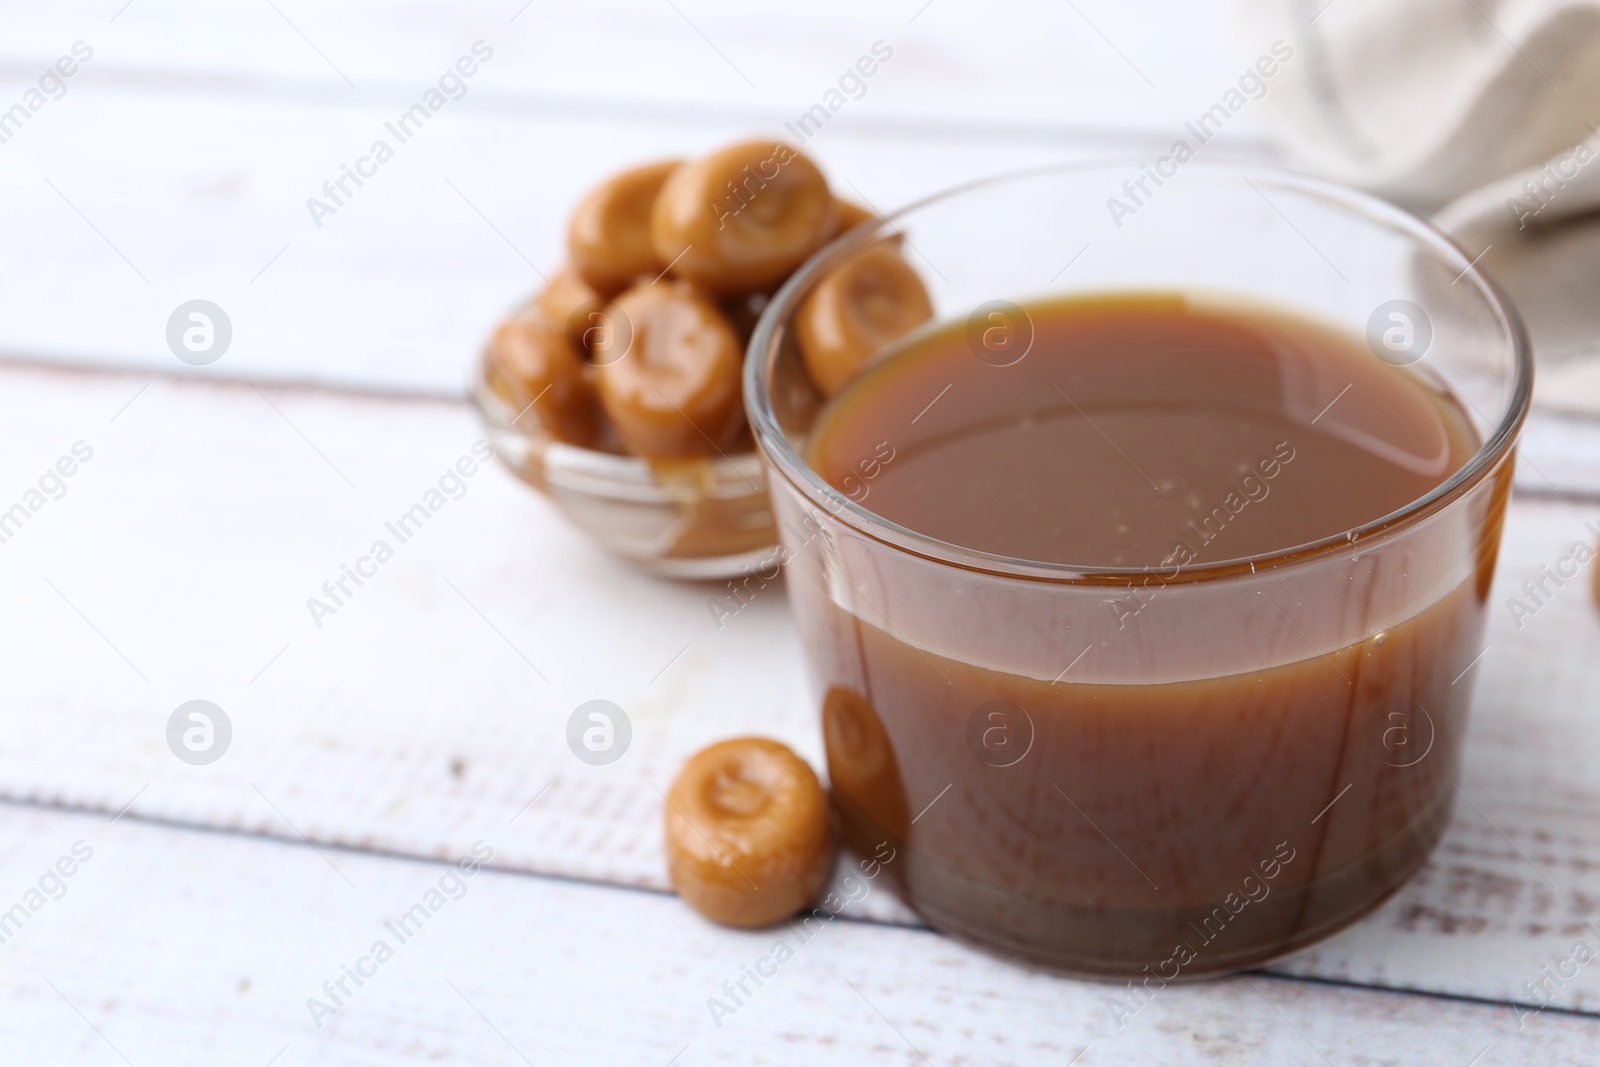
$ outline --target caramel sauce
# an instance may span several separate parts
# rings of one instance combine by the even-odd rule
[[[1385,364],[1328,329],[1264,311],[1252,315],[1195,305],[1178,296],[1151,295],[1069,301],[1032,307],[1032,350],[1012,366],[993,366],[974,357],[964,329],[948,328],[876,363],[824,412],[815,429],[808,460],[836,488],[879,440],[889,439],[897,457],[872,484],[870,510],[913,531],[962,547],[1025,560],[1102,567],[1159,566],[1187,543],[1200,563],[1271,553],[1335,535],[1401,508],[1437,485],[1479,447],[1455,402],[1412,372]]]
[[[812,467],[878,517],[963,550],[1085,568],[1129,568],[1125,575],[1064,576],[1060,598],[1043,580],[990,578],[980,555],[965,570],[861,539],[795,555],[790,594],[821,689],[831,788],[850,840],[864,850],[889,839],[903,851],[897,874],[910,901],[938,926],[1081,972],[1171,980],[1248,965],[1309,943],[1374,907],[1422,864],[1449,817],[1471,682],[1455,683],[1482,646],[1485,577],[1492,567],[1510,474],[1481,485],[1455,513],[1411,525],[1386,544],[1290,552],[1386,517],[1443,483],[1480,444],[1458,401],[1424,374],[1380,362],[1356,338],[1287,314],[1166,294],[1031,304],[1028,354],[1008,367],[977,359],[964,322],[918,335],[876,362],[822,410],[808,445]],[[1239,560],[1226,576],[1196,577],[1194,569]],[[862,457],[880,457],[864,481]]]

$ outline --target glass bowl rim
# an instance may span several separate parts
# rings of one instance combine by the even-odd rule
[[[1338,534],[1284,549],[1184,567],[1170,579],[1159,565],[1139,567],[1091,566],[1030,560],[966,548],[916,531],[870,511],[829,484],[795,451],[778,423],[768,386],[783,325],[817,277],[863,246],[898,227],[907,216],[935,204],[1008,183],[1091,172],[1136,170],[1148,159],[1121,154],[1019,169],[966,182],[921,198],[877,220],[865,221],[821,248],[781,286],[763,310],[748,345],[743,375],[746,413],[761,455],[812,501],[869,539],[938,563],[1014,578],[1124,585],[1130,581],[1158,575],[1163,585],[1213,579],[1320,558],[1418,522],[1463,496],[1510,453],[1531,405],[1533,370],[1532,351],[1521,316],[1497,282],[1450,237],[1422,217],[1367,192],[1260,162],[1219,157],[1185,163],[1184,173],[1213,180],[1242,179],[1313,197],[1396,231],[1461,269],[1457,281],[1470,279],[1510,340],[1514,374],[1505,413],[1474,454],[1438,486],[1396,510]]]

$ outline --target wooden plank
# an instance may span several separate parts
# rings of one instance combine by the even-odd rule
[[[182,302],[202,297],[220,306],[232,323],[232,344],[218,362],[196,370],[209,378],[301,379],[460,395],[488,330],[561,263],[567,210],[599,176],[643,159],[702,152],[762,129],[734,119],[524,116],[482,110],[448,114],[402,145],[385,131],[394,107],[333,107],[184,95],[133,87],[92,102],[68,95],[4,148],[0,192],[12,206],[1,218],[0,294],[0,352],[69,362],[186,370],[167,346],[167,320]],[[842,192],[889,207],[967,179],[1063,157],[1054,143],[1005,142],[982,147],[938,137],[829,129],[812,146]],[[332,204],[321,187],[366,155],[380,137],[397,145],[394,157],[329,216],[310,217],[308,198]],[[109,152],[120,160],[116,181],[107,181],[102,161]]]
[[[327,381],[458,394],[490,325],[560,262],[568,208],[600,176],[646,158],[697,153],[742,136],[775,135],[834,88],[841,71],[882,38],[895,54],[808,144],[844,192],[888,209],[967,179],[1090,153],[1163,147],[1238,77],[1213,7],[1172,4],[1164,20],[1138,18],[1108,3],[1082,4],[1082,14],[1029,0],[976,12],[939,0],[911,22],[921,2],[870,16],[843,0],[755,17],[728,2],[557,5],[540,2],[511,23],[519,2],[425,5],[401,19],[374,3],[195,6],[175,0],[140,0],[110,23],[98,4],[64,4],[18,14],[0,48],[0,103],[21,99],[42,70],[80,38],[96,51],[66,86],[1,145],[0,190],[11,209],[0,216],[0,352],[74,362],[184,370],[166,346],[165,323],[181,302],[201,297],[220,305],[233,323],[233,345],[207,376]],[[402,142],[386,128],[480,37],[495,53],[417,135]],[[324,193],[382,139],[396,154],[363,184]],[[1262,152],[1257,110],[1246,110],[1223,133],[1229,151]],[[759,84],[752,88],[717,55],[719,47]],[[1152,89],[1116,49],[1121,46],[1162,89]],[[312,217],[311,197],[337,206],[335,215]],[[356,83],[348,86],[318,48]]]
[[[454,499],[319,628],[305,606],[464,454],[479,432],[460,404],[157,379],[15,368],[0,372],[0,501],[8,506],[80,439],[95,455],[0,551],[0,588],[10,608],[0,619],[5,742],[0,748],[0,796],[148,817],[426,857],[457,855],[494,826],[498,863],[510,869],[652,888],[665,886],[658,835],[660,795],[684,757],[713,739],[754,732],[779,737],[821,764],[811,698],[780,586],[770,587],[719,630],[706,602],[717,586],[664,583],[626,570],[567,529],[541,500],[496,467],[477,471]],[[1438,856],[1418,880],[1356,931],[1286,966],[1301,974],[1499,999],[1528,999],[1522,986],[1586,935],[1600,897],[1600,825],[1592,769],[1600,744],[1593,708],[1595,612],[1583,573],[1518,629],[1504,599],[1581,540],[1600,509],[1556,501],[1518,501],[1511,510],[1487,652],[1474,670],[1479,689],[1460,806]],[[582,701],[613,699],[632,719],[633,745],[616,764],[589,767],[565,747],[566,719]],[[221,761],[200,768],[180,762],[166,746],[166,721],[183,701],[215,700],[233,722],[233,744]],[[1596,1010],[1595,981],[1587,971],[1554,993],[1561,1007]],[[866,915],[910,922],[888,894],[873,894]]]
[[[894,51],[888,67],[848,109],[887,117],[1070,129],[1167,131],[1210,105],[1269,42],[1234,42],[1229,9],[1218,0],[1128,11],[1107,0],[1085,0],[1074,9],[1038,0],[1001,0],[979,9],[945,0],[901,0],[868,8],[843,0],[755,11],[732,0],[678,0],[674,4],[604,0],[578,5],[502,0],[417,4],[401,12],[376,0],[321,3],[199,5],[183,0],[142,0],[109,22],[105,5],[78,0],[14,13],[3,48],[3,73],[27,78],[79,38],[98,49],[92,71],[209,79],[212,86],[322,92],[332,101],[363,101],[427,86],[476,39],[496,50],[487,78],[468,95],[607,102],[640,111],[672,105],[776,124],[817,102],[876,40]],[[1258,115],[1239,119],[1259,133]]]
[[[1589,1063],[1600,1023],[1554,1012],[1519,1020],[1509,1008],[1351,989],[1262,976],[1156,989],[1135,1012],[1112,1012],[1119,987],[1070,981],[1018,968],[925,932],[837,920],[804,942],[792,931],[737,932],[711,927],[668,896],[483,871],[455,880],[449,867],[241,838],[7,807],[0,811],[0,901],[19,899],[77,842],[94,851],[0,949],[0,1010],[10,1059],[51,1064],[310,1064],[532,1063],[745,1064],[1248,1064],[1389,1063],[1566,1065]],[[773,974],[742,996],[723,990],[757,964]],[[321,985],[342,978],[346,966],[368,972],[360,986],[347,979],[337,1005]],[[415,905],[430,906],[402,943],[391,927]],[[469,831],[495,849],[500,826],[488,820]],[[764,960],[781,937],[794,953],[780,968]],[[713,1017],[707,1001],[740,1002],[731,1015]],[[313,1021],[312,996],[338,1010]],[[393,952],[381,965],[371,954],[380,940]]]
[[[1600,499],[1600,420],[1540,409],[1529,418],[1518,448],[1517,485],[1532,495]]]

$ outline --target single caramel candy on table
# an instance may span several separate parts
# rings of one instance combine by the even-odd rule
[[[584,361],[570,343],[564,326],[554,322],[534,305],[521,310],[499,326],[490,339],[485,354],[484,376],[492,391],[515,411],[519,427],[532,417],[555,439],[584,447],[595,447],[600,435],[600,413],[596,395],[586,379]]]
[[[831,874],[834,852],[831,818],[826,796],[812,768],[780,742],[758,737],[742,737],[714,744],[689,759],[669,791],[664,811],[666,852],[671,880],[679,895],[707,919],[743,928],[769,925],[790,916],[814,899]]]
[[[796,332],[805,366],[819,389],[827,396],[833,396],[852,380],[875,354],[934,316],[930,298],[917,272],[887,243],[873,243],[829,273],[808,295],[797,313]]]
[[[600,401],[625,448],[638,456],[666,459],[714,455],[734,445],[744,427],[741,391],[742,347],[731,324],[715,304],[684,282],[664,281],[636,286],[620,295],[606,313],[615,326],[606,332],[592,352]]]
[[[1600,563],[1597,563],[1593,569],[1593,573],[1591,581],[1591,589],[1596,605],[1600,607]],[[1595,549],[1596,554],[1600,556],[1600,542],[1597,542]]]
[[[822,173],[810,159],[783,142],[753,141],[732,146],[680,166],[667,178],[654,202],[650,228],[656,256],[674,273],[714,297],[773,290],[838,230],[838,208]]]
[[[651,238],[651,214],[657,194],[668,177],[680,164],[670,159],[626,170],[595,187],[575,208],[568,227],[568,254],[576,272],[587,284],[603,296],[610,297],[644,275],[654,277],[667,263],[657,257]]]

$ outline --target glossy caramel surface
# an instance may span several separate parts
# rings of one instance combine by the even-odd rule
[[[828,406],[814,432],[809,460],[837,488],[881,439],[892,443],[896,457],[872,483],[869,509],[912,530],[963,547],[1020,559],[1091,566],[1157,566],[1187,544],[1195,562],[1212,562],[1283,550],[1334,535],[1397,510],[1437,485],[1478,447],[1461,409],[1417,373],[1382,362],[1355,341],[1304,320],[1262,311],[1250,315],[1166,294],[1047,302],[975,324],[957,321],[877,361]],[[1008,330],[1029,347],[1015,364],[983,359],[985,336]]]

